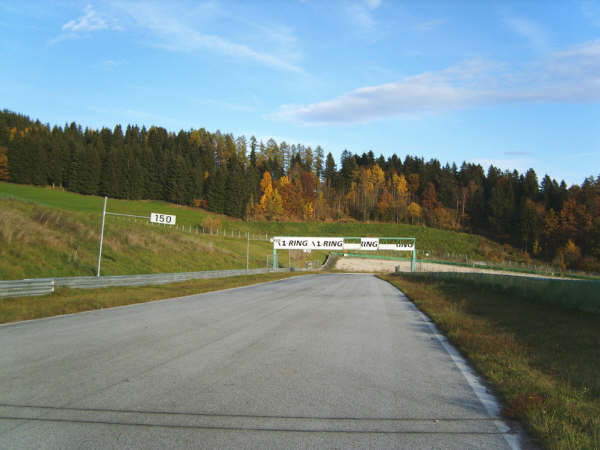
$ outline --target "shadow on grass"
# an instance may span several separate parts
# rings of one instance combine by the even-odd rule
[[[517,296],[512,296],[456,282],[441,282],[439,286],[440,292],[446,296],[450,302],[458,306],[467,313],[493,322],[495,326],[513,335],[524,348],[531,365],[541,371],[584,391],[592,398],[600,398],[600,315],[584,312],[555,305],[542,304]]]
[[[567,308],[557,304],[545,304],[538,299],[532,300],[523,295],[505,293],[459,280],[431,280],[400,275],[388,275],[382,277],[399,288],[436,323],[438,327],[469,360],[501,397],[504,405],[503,412],[508,418],[520,420],[544,447],[556,449],[589,448],[600,448],[600,340],[600,315]]]

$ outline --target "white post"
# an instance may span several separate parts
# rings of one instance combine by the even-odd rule
[[[247,234],[247,246],[246,263],[246,269],[248,272],[249,266],[249,249],[250,235],[248,231]]]
[[[101,257],[103,241],[103,235],[105,219],[106,212],[107,196],[104,197],[104,202],[102,218],[101,230],[99,248],[98,256],[97,275],[95,276],[99,277],[100,275],[101,261]]]

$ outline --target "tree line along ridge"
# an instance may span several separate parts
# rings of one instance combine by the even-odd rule
[[[83,128],[75,123],[52,127],[18,113],[5,110],[0,113],[0,180],[23,184],[59,187],[77,193],[127,199],[154,199],[203,208],[243,219],[322,221],[350,220],[421,224],[439,228],[479,233],[516,246],[536,257],[552,260],[561,267],[600,272],[600,176],[586,178],[581,185],[568,186],[545,175],[540,182],[533,168],[521,175],[516,171],[503,171],[491,165],[486,173],[481,165],[463,162],[460,167],[408,155],[403,160],[396,155],[375,157],[372,151],[359,155],[344,150],[338,165],[333,156],[322,148],[269,140],[265,143],[255,138],[196,129],[174,133],[160,127],[117,126],[99,129]]]

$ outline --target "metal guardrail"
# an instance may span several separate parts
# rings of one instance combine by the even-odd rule
[[[49,294],[53,292],[55,284],[54,279],[36,279],[32,280],[20,280],[0,281],[0,298],[27,296],[36,296]]]
[[[221,278],[236,276],[258,274],[272,272],[274,269],[258,268],[256,269],[242,269],[211,271],[131,275],[93,277],[95,276],[79,277],[69,277],[0,281],[0,298],[9,297],[43,295],[52,293],[55,286],[84,289],[90,289],[117,286],[138,286],[162,284],[198,279]],[[284,272],[290,269],[284,268],[276,271]]]

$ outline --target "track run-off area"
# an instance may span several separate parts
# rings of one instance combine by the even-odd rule
[[[0,448],[22,449],[131,448],[147,449],[214,448],[462,448],[494,449],[519,448],[519,435],[499,417],[498,406],[460,356],[399,290],[370,274],[325,274],[306,276],[204,294],[0,326]]]

